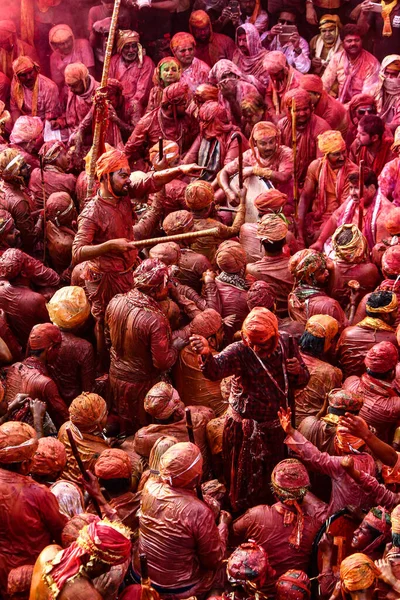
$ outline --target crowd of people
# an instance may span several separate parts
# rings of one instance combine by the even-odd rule
[[[116,0],[3,0],[0,9],[0,600],[336,600],[397,600],[400,593],[400,3],[396,0]]]

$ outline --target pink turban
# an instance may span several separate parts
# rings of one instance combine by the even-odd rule
[[[10,137],[10,142],[14,144],[28,143],[39,138],[43,132],[43,122],[39,117],[35,117],[24,115],[19,117],[15,122]]]
[[[145,259],[133,273],[133,278],[134,286],[141,290],[148,291],[153,290],[164,284],[165,286],[168,281],[168,267],[158,259]]]

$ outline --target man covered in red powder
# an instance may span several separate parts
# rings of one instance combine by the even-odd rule
[[[213,381],[233,375],[229,401],[230,407],[225,421],[223,445],[224,470],[229,486],[229,495],[231,506],[235,512],[261,500],[270,498],[269,492],[264,483],[270,475],[274,466],[283,456],[283,438],[276,415],[281,401],[285,402],[290,388],[299,388],[307,384],[309,375],[297,348],[290,348],[289,335],[278,332],[278,322],[276,316],[267,309],[258,307],[253,309],[244,321],[242,328],[242,341],[234,343],[218,354],[214,356],[206,339],[197,335],[191,337],[192,348],[201,356],[204,375]]]

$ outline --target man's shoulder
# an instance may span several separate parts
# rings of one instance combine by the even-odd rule
[[[56,83],[49,78],[41,74],[38,75],[39,81],[39,86],[43,85],[42,86],[47,88],[52,91],[57,93],[58,96],[58,87]]]

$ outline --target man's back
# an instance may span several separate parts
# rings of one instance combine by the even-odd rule
[[[44,486],[38,484],[29,477],[5,470],[0,469],[0,597],[6,590],[8,572],[12,568],[26,564],[33,564],[41,550],[55,539],[59,539],[63,528],[67,521],[66,517],[60,514],[55,496]]]
[[[368,350],[374,345],[382,341],[387,341],[391,342],[397,346],[396,337],[394,331],[386,330],[378,330],[358,325],[350,326],[344,329],[338,341],[336,349],[336,354],[339,366],[342,370],[344,378],[353,375],[360,375],[365,372],[364,358]]]
[[[3,280],[0,284],[0,308],[5,311],[10,328],[21,345],[25,347],[32,327],[36,324],[50,321],[46,305],[46,300],[41,294],[37,293],[25,286],[17,286]]]

